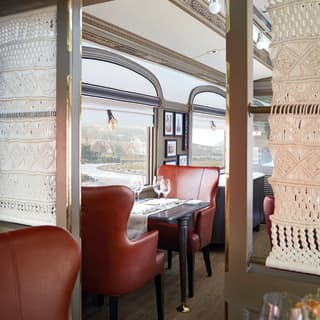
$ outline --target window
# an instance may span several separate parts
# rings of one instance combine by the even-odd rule
[[[215,166],[224,167],[225,159],[224,147],[225,145],[225,120],[221,118],[216,117],[212,115],[200,113],[193,113],[192,138],[192,165],[199,166]]]
[[[82,124],[81,134],[82,156],[81,154],[82,185],[132,185],[138,176],[143,178],[144,183],[148,183],[148,169],[150,149],[149,136],[150,131],[153,124],[153,108],[143,105],[112,101],[107,99],[101,99],[84,97],[83,101]],[[108,119],[107,110],[110,110],[117,121],[116,129],[111,130],[108,126]]]
[[[264,172],[267,175],[271,175],[273,166],[272,159],[268,146],[269,130],[269,125],[267,115],[263,114],[254,114],[253,131],[253,165],[254,171]]]
[[[162,95],[161,87],[157,79],[152,73],[136,62],[110,51],[95,47],[83,46],[82,72],[83,79],[82,88],[81,151],[81,179],[82,185],[124,185],[131,186],[141,177],[145,184],[150,183],[152,168],[153,133],[154,109],[159,106]],[[114,117],[117,121],[115,128],[111,130],[108,125],[109,117]]]

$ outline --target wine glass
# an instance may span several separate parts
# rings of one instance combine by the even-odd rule
[[[161,192],[163,193],[165,200],[166,203],[167,201],[167,197],[168,195],[171,191],[171,183],[170,179],[166,178],[167,179],[162,179],[161,184]]]
[[[158,200],[160,197],[160,195],[162,191],[161,189],[161,185],[163,178],[163,176],[154,176],[153,183],[153,188],[154,192],[158,195]]]
[[[140,177],[137,177],[136,182],[136,189],[137,197],[137,201],[139,201],[139,196],[142,191],[143,191],[144,187],[144,182],[142,176],[138,176]]]
[[[294,320],[302,319],[302,315],[301,310],[296,307],[297,303],[300,301],[300,297],[284,292],[269,292],[264,295],[263,300],[263,304],[259,319],[260,320],[279,320],[296,319]]]
[[[132,186],[131,188],[134,192],[136,196],[135,199],[136,197],[138,202],[139,201],[139,197],[141,192],[142,192],[144,188],[144,183],[143,178],[142,176],[138,176],[134,178],[132,182]]]

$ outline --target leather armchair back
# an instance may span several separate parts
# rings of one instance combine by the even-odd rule
[[[158,270],[156,265],[158,232],[151,232],[135,240],[130,241],[127,236],[127,223],[134,201],[134,196],[132,191],[126,186],[103,186],[101,187],[82,187],[82,204],[81,227],[82,249],[82,286],[85,291],[110,296],[116,296],[133,291],[140,287],[146,282],[154,278],[159,273],[163,270]]]
[[[42,319],[51,320],[67,320],[71,296],[73,288],[80,266],[80,248],[78,244],[68,231],[57,227],[49,226],[43,226],[39,227],[32,227],[0,234],[0,319],[29,320],[38,320]]]
[[[265,196],[263,203],[264,213],[265,221],[267,228],[270,243],[272,246],[271,231],[271,221],[270,217],[274,212],[274,208],[275,206],[274,201],[274,197],[272,196]]]
[[[204,201],[210,202],[210,207],[195,214],[193,228],[189,228],[188,250],[193,251],[194,252],[207,245],[211,242],[212,228],[215,214],[216,202],[216,194],[218,189],[219,179],[219,167],[203,167],[187,166],[161,165],[158,169],[158,175],[160,175],[171,179],[171,191],[168,196],[172,198],[187,199],[198,199]],[[155,223],[155,225],[149,224],[149,229],[158,229],[160,233],[159,240],[159,246],[162,248],[171,248],[176,250],[178,245],[178,233],[172,230],[175,226],[170,226],[159,223]]]
[[[171,191],[168,197],[188,200],[189,199],[201,199],[199,200],[210,202],[210,207],[215,206],[215,197],[217,190],[218,186],[219,174],[219,167],[203,167],[185,166],[165,165],[161,165],[158,169],[158,175],[163,176],[171,179]]]

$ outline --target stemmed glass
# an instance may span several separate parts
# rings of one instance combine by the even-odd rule
[[[259,319],[260,320],[283,320],[290,319],[294,320],[303,319],[301,309],[297,309],[297,303],[301,300],[300,297],[284,292],[267,292],[263,297],[263,304]]]
[[[166,178],[167,179],[162,179],[161,186],[161,192],[163,193],[165,200],[166,203],[167,201],[167,197],[168,195],[171,191],[171,183],[170,179]]]
[[[153,183],[153,188],[154,192],[158,195],[158,199],[160,199],[160,195],[162,191],[161,189],[161,185],[163,180],[163,176],[154,176]]]
[[[140,176],[136,177],[135,177],[132,184],[132,189],[137,196],[137,201],[139,201],[139,197],[141,192],[143,191],[144,187],[144,182],[142,177]]]

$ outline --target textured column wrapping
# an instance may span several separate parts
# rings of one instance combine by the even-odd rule
[[[273,64],[273,74],[272,78],[273,94],[272,110],[269,118],[270,132],[269,146],[274,163],[274,170],[270,180],[275,196],[275,211],[272,217],[272,249],[266,261],[267,266],[315,274],[320,274],[320,104],[320,1],[307,0],[275,0],[269,2],[269,12],[273,25],[271,52],[271,57]]]
[[[55,187],[56,155],[55,147],[56,131],[56,119],[55,115],[56,101],[56,7],[52,7],[0,18],[0,220],[20,223],[29,225],[56,224],[55,205],[56,196]]]

